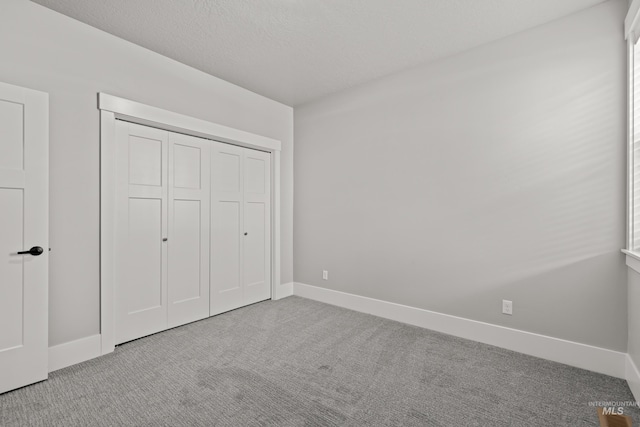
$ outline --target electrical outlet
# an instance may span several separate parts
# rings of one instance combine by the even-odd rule
[[[323,280],[328,280],[328,272],[327,270],[323,270],[322,275]]]
[[[502,312],[503,314],[512,315],[513,313],[513,302],[508,300],[503,300],[502,303]]]

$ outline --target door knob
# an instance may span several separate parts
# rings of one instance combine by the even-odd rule
[[[244,235],[247,236],[248,234],[249,233],[245,232]]]
[[[20,254],[29,254],[33,256],[37,256],[41,255],[44,251],[42,247],[38,246],[35,246],[30,249],[31,250],[25,251],[21,251],[17,253]]]

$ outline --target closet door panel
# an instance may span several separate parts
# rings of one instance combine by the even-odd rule
[[[215,142],[214,145],[214,161],[212,170],[213,178],[214,192],[221,194],[226,194],[231,197],[240,197],[242,189],[242,165],[242,150],[241,148]]]
[[[115,300],[115,343],[121,343],[160,331],[167,328],[167,247],[162,238],[167,235],[167,182],[168,132],[124,122],[116,121],[116,232],[115,239],[116,251],[114,296]]]
[[[129,184],[134,185],[155,186],[162,187],[162,170],[163,162],[162,160],[163,140],[152,139],[153,137],[134,135],[130,134],[128,147],[129,155]]]
[[[271,257],[270,174],[270,154],[256,150],[244,149],[244,230],[243,253],[243,278],[245,305],[271,298]]]
[[[241,264],[240,241],[239,237],[241,233],[240,221],[241,217],[241,204],[236,201],[220,201],[217,206],[216,217],[213,229],[215,237],[214,252],[216,259],[213,264],[216,273],[215,277],[219,284],[218,288],[219,292],[224,293],[241,290],[241,281],[240,272]]]
[[[163,208],[161,199],[145,198],[133,198],[129,199],[129,219],[128,223],[129,231],[127,264],[126,269],[129,273],[128,281],[131,285],[127,294],[127,314],[133,314],[162,307],[163,301],[162,271],[163,267],[162,246],[162,212]]]
[[[268,154],[254,150],[246,150],[245,155],[245,192],[254,197],[268,196],[267,187],[269,184],[267,171],[269,167],[268,162],[269,161]],[[267,158],[261,158],[266,154]]]
[[[170,249],[169,289],[172,304],[180,303],[200,297],[201,229],[200,201],[186,200],[173,200],[173,229],[171,234]]]
[[[242,238],[243,227],[242,213],[243,205],[242,182],[243,148],[217,142],[213,142],[211,172],[212,177],[211,224],[211,277],[210,314],[214,315],[240,307],[244,304],[244,298],[242,276],[242,267],[243,243]]]
[[[266,233],[265,224],[265,208],[264,203],[249,202],[245,204],[245,225],[244,229],[247,234],[245,237],[244,254],[244,281],[247,286],[255,286],[264,283],[265,279],[265,259],[266,255],[265,250]]]
[[[209,313],[209,262],[210,158],[210,141],[180,134],[169,133],[169,228],[168,243],[169,251],[168,264],[169,276],[168,287],[169,297],[168,324],[172,327],[208,317]]]
[[[171,134],[171,140],[177,140],[183,142],[173,144],[173,178],[172,183],[175,189],[184,189],[201,190],[202,165],[203,161],[208,163],[208,159],[204,159],[202,150],[209,147],[201,147],[202,144],[208,143],[208,141],[199,142],[196,138],[191,138],[180,135]],[[196,144],[199,146],[187,145],[190,139],[191,144]]]

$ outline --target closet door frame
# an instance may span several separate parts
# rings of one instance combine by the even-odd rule
[[[264,151],[271,153],[271,299],[276,300],[288,295],[280,285],[280,161],[281,141],[166,110],[104,93],[98,93],[98,108],[100,112],[100,256],[101,355],[113,352],[115,347],[114,296],[115,230],[116,208],[115,191],[116,177],[115,173],[116,167],[115,149],[116,139],[116,120],[120,120],[234,145]]]

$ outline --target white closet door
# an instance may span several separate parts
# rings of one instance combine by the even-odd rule
[[[48,94],[0,83],[0,393],[46,379],[48,370],[48,189]]]
[[[169,175],[168,294],[168,325],[172,327],[209,317],[209,268],[210,152],[211,141],[179,134],[169,133]]]
[[[268,299],[271,295],[271,262],[270,249],[271,245],[270,186],[270,157],[269,153],[254,150],[244,149],[244,228],[243,251],[243,269],[244,301],[245,305]]]
[[[211,315],[217,314],[270,298],[271,294],[271,267],[270,166],[270,154],[217,142],[213,146],[212,158],[211,275]]]
[[[115,311],[115,341],[120,343],[151,334],[167,328],[167,242],[162,240],[167,237],[168,222],[166,212],[168,181],[167,165],[168,151],[168,132],[119,121],[116,126],[116,216]]]
[[[243,232],[242,210],[243,206],[243,148],[217,142],[213,142],[211,170],[212,181],[211,198],[211,279],[210,314],[214,315],[240,307],[244,305],[242,276]]]

